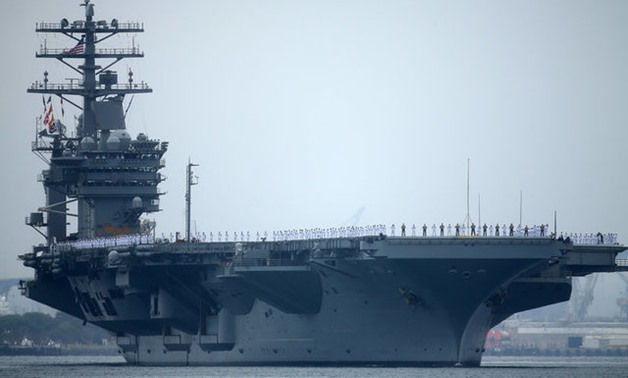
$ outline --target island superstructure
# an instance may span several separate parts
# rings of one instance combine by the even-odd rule
[[[626,248],[609,242],[577,246],[570,240],[547,235],[523,236],[392,236],[374,227],[358,234],[304,234],[294,238],[194,241],[189,232],[175,242],[156,241],[151,232],[151,225],[140,217],[159,210],[161,173],[168,144],[141,134],[132,139],[125,126],[125,96],[152,92],[147,84],[133,81],[132,71],[127,72],[127,82],[121,83],[112,67],[122,59],[144,57],[138,48],[100,48],[100,43],[121,33],[142,33],[144,25],[94,19],[94,3],[84,0],[85,19],[37,24],[36,32],[65,34],[73,46],[62,48],[41,47],[37,58],[52,58],[72,68],[79,76],[76,80],[60,84],[49,82],[47,73],[27,91],[44,96],[45,116],[37,123],[37,136],[32,148],[48,165],[40,177],[46,193],[46,204],[28,216],[26,223],[39,231],[46,240],[19,258],[35,271],[35,278],[20,285],[25,296],[111,331],[126,361],[136,364],[223,365],[271,364],[400,365],[479,365],[488,330],[514,313],[569,299],[572,277],[619,270],[615,256]],[[52,95],[82,110],[74,134],[55,118],[48,105]],[[67,233],[68,216],[76,217],[77,232]],[[76,201],[78,212],[71,215],[66,208]],[[192,164],[188,165],[188,197],[190,193]]]

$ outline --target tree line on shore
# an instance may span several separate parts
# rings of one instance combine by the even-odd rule
[[[43,346],[55,343],[66,345],[75,344],[102,344],[103,340],[111,338],[110,334],[94,325],[88,324],[83,325],[82,321],[60,312],[53,317],[42,313],[33,312],[20,315],[6,315],[0,316],[0,345],[22,345]]]

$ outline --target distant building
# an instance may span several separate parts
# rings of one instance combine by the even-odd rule
[[[0,298],[0,316],[5,315],[10,315],[15,313],[10,309],[10,308],[9,304],[5,295],[1,295]]]
[[[17,286],[12,286],[6,295],[0,296],[0,315],[16,314],[20,315],[31,312],[38,312],[47,314],[54,317],[58,311],[34,301],[22,295]],[[2,297],[6,303],[8,311],[7,313],[3,313]]]

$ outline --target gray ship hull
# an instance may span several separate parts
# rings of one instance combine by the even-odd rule
[[[185,244],[168,246],[178,252],[165,253],[162,246],[147,246],[129,253],[120,252],[113,263],[109,257],[106,267],[93,274],[67,276],[67,289],[76,294],[72,304],[64,295],[62,303],[51,303],[115,333],[121,352],[127,361],[134,364],[227,365],[267,364],[402,365],[480,365],[487,330],[515,312],[567,300],[571,292],[571,279],[564,274],[572,255],[584,256],[586,251],[575,251],[571,243],[545,238],[389,238],[384,237],[290,242],[250,243],[198,243],[188,252]],[[612,260],[620,247],[606,246],[591,253],[601,266]],[[45,301],[34,286],[27,294],[36,300]]]

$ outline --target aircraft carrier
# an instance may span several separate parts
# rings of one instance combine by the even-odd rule
[[[159,189],[168,143],[140,134],[132,138],[126,128],[125,117],[130,95],[152,92],[147,83],[134,81],[129,70],[123,83],[112,67],[121,60],[144,57],[138,47],[108,48],[100,44],[117,36],[144,32],[142,23],[94,19],[94,3],[84,0],[85,19],[37,23],[36,32],[67,36],[67,47],[41,46],[35,57],[54,59],[73,69],[79,78],[62,83],[50,83],[47,72],[26,91],[41,95],[45,112],[37,121],[32,151],[47,163],[39,178],[45,189],[46,202],[25,220],[46,240],[18,258],[36,271],[33,280],[20,283],[24,295],[112,332],[122,355],[131,364],[206,365],[412,365],[479,366],[488,330],[516,312],[567,300],[571,292],[571,278],[597,272],[612,272],[622,269],[615,256],[626,248],[598,237],[593,244],[580,245],[554,235],[524,234],[453,235],[395,236],[378,227],[330,232],[283,234],[273,237],[197,240],[191,237],[188,226],[186,234],[176,240],[155,240],[152,224],[142,221],[142,216],[159,210]],[[51,105],[59,102],[80,109],[75,131],[69,131]],[[188,209],[190,204],[193,164],[188,165]],[[68,232],[68,218],[76,216],[77,232]],[[71,215],[68,204],[75,203],[77,211]]]

